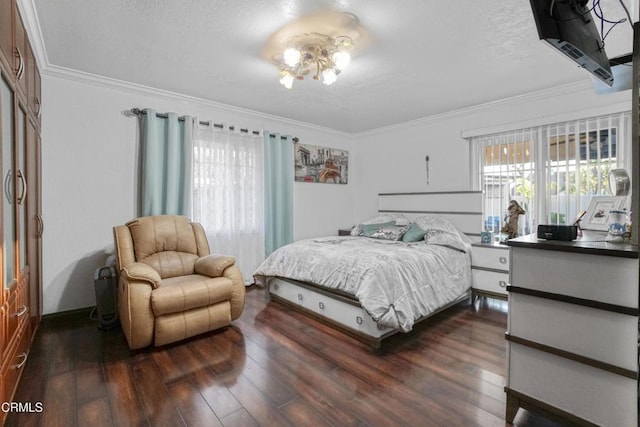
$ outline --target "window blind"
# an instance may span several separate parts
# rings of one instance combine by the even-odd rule
[[[519,235],[534,232],[538,224],[571,224],[581,210],[586,209],[593,195],[610,195],[608,180],[609,170],[616,168],[624,168],[630,171],[630,134],[630,112],[553,124],[469,138],[474,159],[472,173],[478,177],[478,185],[483,192],[483,206],[485,229],[498,233],[504,222],[510,200],[517,200],[526,212],[519,222]]]

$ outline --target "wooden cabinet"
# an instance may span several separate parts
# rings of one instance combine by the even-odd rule
[[[41,264],[43,227],[40,196],[41,180],[40,99],[40,74],[15,2],[0,0],[0,178],[2,183],[0,209],[0,282],[2,289],[0,296],[0,402],[10,401],[16,389],[23,369],[27,361],[32,340],[40,322],[42,310]],[[0,412],[0,425],[4,422],[5,412]]]
[[[472,259],[472,269],[473,281],[472,292],[474,296],[487,296],[502,299],[507,299],[507,286],[509,278],[509,247],[496,243],[473,243],[471,255]]]
[[[13,69],[14,44],[13,37],[13,14],[14,16],[13,7],[13,0],[0,0],[0,62],[4,65],[7,70]]]
[[[17,7],[14,4],[14,53],[15,57],[14,62],[14,72],[17,90],[19,95],[26,96],[27,90],[27,57],[28,41],[22,20],[21,21]]]
[[[511,255],[507,341],[507,421],[512,423],[519,407],[538,409],[562,418],[570,425],[638,426],[638,333],[639,269],[638,248],[631,245],[604,243],[604,234],[585,232],[584,238],[574,242],[537,241],[532,235],[509,242]]]
[[[36,124],[39,128],[41,111],[41,77],[35,59],[33,52],[29,46],[27,53],[27,70],[28,82],[27,91],[28,101],[27,101],[29,109],[32,114]]]

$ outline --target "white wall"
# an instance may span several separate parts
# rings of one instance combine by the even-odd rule
[[[406,192],[464,190],[470,189],[470,164],[468,143],[461,137],[461,133],[472,130],[479,135],[498,131],[518,129],[534,125],[555,123],[560,121],[588,117],[631,109],[631,91],[605,95],[595,95],[590,82],[586,79],[583,83],[489,104],[357,135],[355,154],[359,172],[355,177],[355,200],[354,223],[370,217],[377,211],[377,193],[382,192]],[[429,158],[430,177],[428,186],[426,180],[426,154]]]
[[[137,119],[125,116],[121,113],[134,107],[153,108],[161,112],[169,111],[252,129],[263,129],[296,136],[304,143],[352,150],[352,138],[345,134],[280,119],[145,91],[128,89],[48,75],[43,75],[42,151],[43,213],[45,228],[43,239],[43,313],[47,314],[95,305],[93,273],[113,250],[112,227],[134,218],[136,214],[135,196],[137,141]],[[294,239],[335,234],[338,229],[353,222],[353,184],[340,185],[294,183]]]
[[[350,150],[349,185],[294,183],[294,239],[336,234],[337,229],[347,227],[374,214],[377,209],[377,193],[382,192],[430,191],[470,189],[468,145],[460,133],[471,129],[490,128],[505,130],[581,117],[588,117],[630,107],[630,92],[596,96],[589,84],[577,85],[473,108],[361,134],[349,135],[285,120],[159,94],[73,80],[51,75],[43,75],[43,214],[46,229],[43,238],[44,314],[95,305],[92,274],[112,250],[112,227],[135,217],[135,184],[137,140],[137,121],[121,113],[133,107],[150,107],[162,112],[170,111],[254,129],[266,129],[299,137],[303,143]],[[426,182],[425,155],[430,157],[430,183]]]

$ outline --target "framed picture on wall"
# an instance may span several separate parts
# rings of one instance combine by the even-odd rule
[[[347,184],[348,180],[349,154],[347,150],[297,143],[294,144],[295,156],[295,181],[302,182],[340,184]]]
[[[595,196],[591,198],[589,206],[581,222],[581,227],[586,230],[607,231],[608,227],[609,213],[612,210],[620,210],[625,207],[626,197],[614,196]]]

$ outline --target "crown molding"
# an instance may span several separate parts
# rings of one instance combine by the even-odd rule
[[[219,109],[259,119],[281,122],[291,126],[328,133],[345,138],[352,138],[353,134],[338,130],[288,118],[269,114],[195,97],[106,77],[54,65],[49,62],[42,33],[35,6],[34,0],[17,0],[17,5],[23,21],[39,69],[42,75],[60,78],[110,89],[116,89],[138,94],[148,95],[177,101],[193,103],[200,106]]]
[[[386,126],[359,132],[347,132],[327,127],[252,110],[186,95],[84,72],[54,65],[49,62],[39,21],[37,16],[34,0],[17,0],[18,8],[23,19],[24,25],[32,45],[32,49],[42,75],[61,78],[111,89],[116,89],[138,94],[148,95],[178,101],[184,101],[207,107],[219,109],[255,118],[276,121],[292,126],[328,133],[348,139],[358,139],[374,135],[423,126],[429,123],[454,118],[511,104],[531,102],[551,96],[560,96],[588,90],[592,87],[590,80],[586,80],[493,101]],[[623,108],[616,104],[613,113]],[[462,131],[464,135],[478,131]],[[504,128],[512,125],[508,124],[497,127]],[[537,122],[543,118],[533,119]]]
[[[510,104],[532,102],[552,96],[560,96],[589,90],[592,86],[590,81],[586,80],[545,89],[538,91],[514,96],[458,109],[413,120],[356,133],[354,135],[358,137],[369,136],[376,134],[390,132],[422,126],[429,123],[463,116]]]
[[[34,0],[17,0],[16,2],[26,30],[37,65],[40,70],[46,69],[49,63],[44,46],[44,40],[42,34],[40,25],[37,14],[35,10]]]
[[[222,103],[169,91],[164,90],[116,79],[54,65],[48,65],[41,72],[42,75],[64,79],[109,89],[115,89],[131,93],[163,98],[174,101],[187,102],[195,104],[203,107],[213,108],[231,112],[258,119],[277,121],[292,126],[319,131],[336,135],[347,138],[352,137],[352,134],[334,129],[270,114]]]

